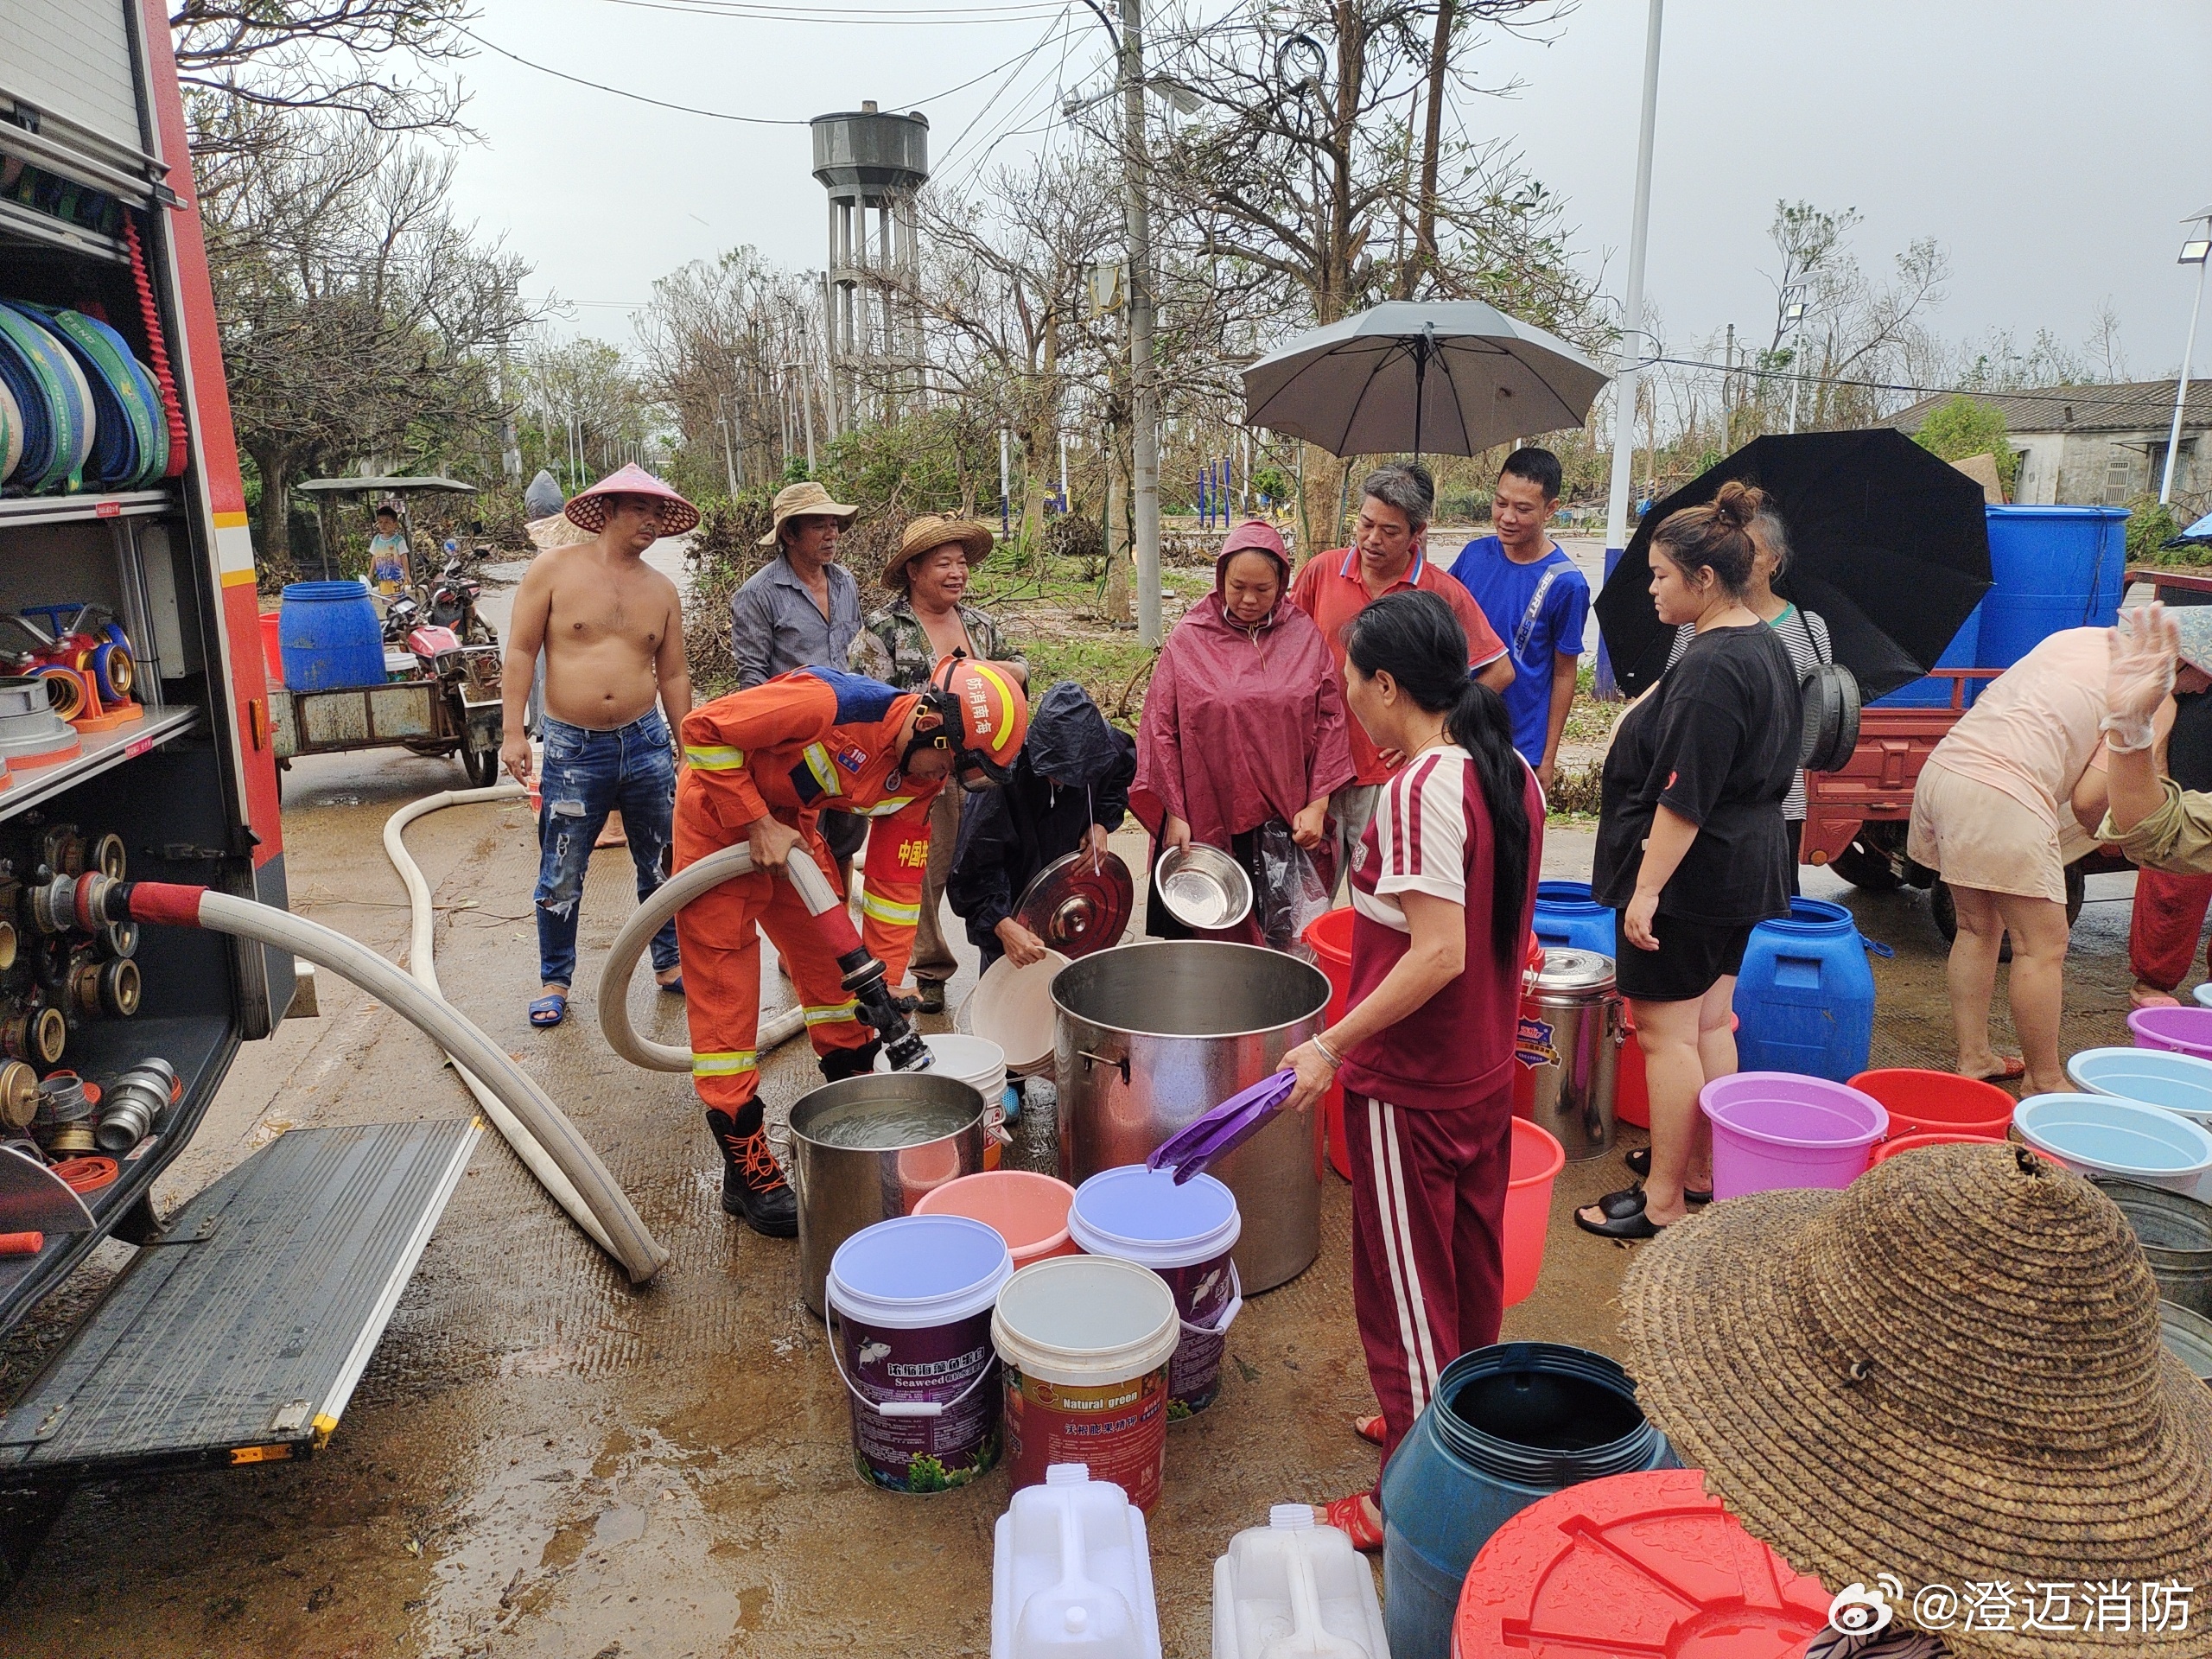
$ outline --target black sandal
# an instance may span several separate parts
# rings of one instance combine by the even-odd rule
[[[1624,1162],[1628,1169],[1641,1180],[1650,1178],[1651,1155],[1649,1147],[1631,1149],[1624,1154]],[[1685,1202],[1694,1205],[1705,1205],[1713,1201],[1713,1192],[1710,1190],[1694,1190],[1685,1186],[1684,1191]]]
[[[1643,1191],[1639,1186],[1609,1194],[1597,1200],[1595,1205],[1607,1218],[1601,1223],[1590,1222],[1579,1208],[1573,1216],[1576,1225],[1581,1230],[1602,1237],[1630,1242],[1649,1240],[1656,1237],[1665,1228],[1650,1221],[1645,1211]]]

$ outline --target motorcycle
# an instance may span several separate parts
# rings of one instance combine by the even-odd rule
[[[451,630],[462,643],[471,645],[497,645],[497,632],[480,616],[477,607],[481,596],[481,582],[465,573],[463,559],[456,554],[448,558],[436,578],[427,586],[424,620],[432,626]]]

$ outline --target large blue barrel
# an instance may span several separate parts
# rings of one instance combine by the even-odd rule
[[[1949,708],[1952,702],[1955,681],[1931,675],[1913,681],[1894,691],[1872,700],[1869,707]],[[1977,605],[1936,663],[1937,668],[1964,669],[1979,666],[1980,626],[1984,606]],[[1979,687],[1978,682],[1967,682],[1962,706],[1971,706]]]
[[[1792,1072],[1843,1083],[1867,1067],[1874,1011],[1875,984],[1866,947],[1851,912],[1832,902],[1800,897],[1792,899],[1789,918],[1761,923],[1752,931],[1732,1003],[1739,1022],[1736,1046],[1740,1070]]]
[[[1590,883],[1567,880],[1546,880],[1539,882],[1531,929],[1542,949],[1577,949],[1611,957],[1615,952],[1615,912],[1593,902]]]
[[[283,684],[289,690],[301,692],[383,684],[386,679],[380,620],[365,584],[357,580],[296,582],[283,588],[279,633]]]
[[[2116,618],[2123,588],[2126,511],[2114,506],[1992,506],[1986,508],[1993,587],[1983,601],[1976,666],[2007,669],[2054,632],[2087,626],[2110,626]]]
[[[1633,1384],[1619,1365],[1600,1355],[1560,1344],[1517,1342],[1465,1352],[1444,1368],[1433,1398],[1383,1471],[1385,1624],[1392,1659],[1447,1659],[1454,1614],[1469,1567],[1489,1537],[1513,1515],[1554,1491],[1601,1477],[1680,1465],[1664,1438],[1637,1406]]]

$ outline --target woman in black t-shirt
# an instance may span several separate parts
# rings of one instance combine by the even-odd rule
[[[1711,1138],[1697,1103],[1703,1084],[1737,1070],[1730,1004],[1751,931],[1758,921],[1787,913],[1790,860],[1782,809],[1797,766],[1802,715],[1790,654],[1770,626],[1745,604],[1757,551],[1747,528],[1764,501],[1760,491],[1732,480],[1711,504],[1675,513],[1651,542],[1652,595],[1663,624],[1694,624],[1696,636],[1682,657],[1619,722],[1601,773],[1601,808],[1592,880],[1594,897],[1615,908],[1617,982],[1631,1006],[1649,1082],[1652,1147],[1629,1160],[1643,1182],[1577,1211],[1577,1225],[1607,1237],[1647,1239],[1711,1196]]]

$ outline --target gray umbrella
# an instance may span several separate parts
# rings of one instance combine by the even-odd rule
[[[1246,423],[1309,441],[1338,455],[1411,453],[1472,454],[1517,436],[1579,427],[1608,376],[1566,342],[1479,302],[1389,302],[1307,334],[1245,368]]]

